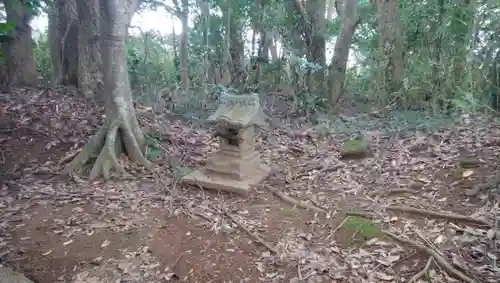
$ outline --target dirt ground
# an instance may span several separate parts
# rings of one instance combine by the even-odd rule
[[[498,207],[497,189],[494,183],[472,196],[469,192],[495,178],[499,164],[500,124],[490,121],[461,121],[432,133],[415,132],[385,136],[377,129],[364,129],[370,140],[371,157],[346,161],[340,157],[343,137],[333,135],[320,137],[314,142],[305,135],[290,135],[278,129],[266,134],[274,139],[258,139],[264,161],[273,165],[273,174],[246,198],[177,184],[177,171],[196,169],[203,165],[204,154],[218,146],[209,136],[210,129],[195,128],[175,121],[158,121],[145,114],[140,119],[144,128],[156,127],[167,153],[153,161],[164,171],[159,175],[143,172],[141,168],[123,161],[132,176],[127,179],[88,183],[83,174],[64,179],[56,174],[98,127],[100,108],[53,91],[39,90],[22,90],[7,96],[1,121],[0,137],[2,186],[0,193],[0,263],[23,273],[36,283],[68,282],[382,282],[405,282],[424,269],[432,253],[394,240],[382,231],[387,231],[436,251],[457,270],[478,282],[499,282],[500,270],[495,266],[498,257],[497,224],[479,227],[467,219],[446,219],[391,210],[388,206],[409,206],[425,210],[465,215],[492,223],[496,222]],[[461,282],[435,259],[417,282]],[[292,205],[266,190],[267,184],[315,208],[314,212]],[[168,156],[182,157],[184,163],[168,168]],[[350,212],[360,213],[363,217],[353,216]]]

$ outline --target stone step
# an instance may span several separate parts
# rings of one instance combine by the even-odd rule
[[[1,267],[0,265],[0,283],[34,283],[34,282],[25,277],[23,274],[15,272],[15,271],[8,267]]]

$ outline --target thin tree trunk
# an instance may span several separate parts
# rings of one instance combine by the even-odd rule
[[[30,24],[30,22],[33,16],[26,5],[20,1],[16,1],[4,0],[4,4],[7,16],[7,21],[16,23],[15,27],[8,33],[9,39],[6,43],[1,45],[5,50],[7,61],[8,84],[12,86],[17,86],[21,85],[26,86],[34,86],[38,84],[38,77],[36,71],[36,66],[33,54],[33,49],[32,30]]]
[[[337,38],[335,46],[334,53],[329,69],[329,90],[330,92],[329,99],[331,103],[339,100],[344,89],[345,76],[348,59],[353,36],[356,28],[360,20],[356,9],[357,1],[355,0],[345,0],[342,8],[341,19],[340,33]]]
[[[174,64],[175,70],[181,70],[180,65],[179,50],[178,52],[179,47],[178,45],[174,22],[175,22],[174,17],[171,18],[172,24],[172,45],[174,56]],[[178,72],[176,72],[176,80],[177,82],[181,82],[181,78],[180,71]]]
[[[279,58],[279,56],[277,50],[277,40],[278,36],[273,34],[271,34],[270,38],[271,42],[270,47],[271,58],[272,62],[276,62]]]
[[[59,43],[58,28],[58,19],[57,19],[59,12],[57,8],[58,1],[53,1],[50,9],[48,21],[48,32],[49,48],[51,67],[51,83],[54,87],[60,83],[62,77],[61,72],[61,58],[60,60],[61,52],[61,47]]]
[[[188,24],[189,12],[189,7],[188,9],[189,4],[188,0],[182,0],[182,15],[181,13],[182,30],[180,46],[180,59],[181,75],[182,87],[185,93],[187,92],[190,86],[189,74],[188,65],[188,43],[189,45],[188,38],[189,28]]]
[[[210,48],[209,43],[209,35],[210,23],[209,21],[210,17],[209,4],[206,0],[202,0],[202,10],[204,21],[204,30],[203,34],[204,42],[204,80],[203,78],[204,92],[205,96],[208,95],[208,91],[209,65],[209,52]]]
[[[226,0],[226,11],[222,14],[225,15],[226,22],[225,29],[225,47],[223,61],[222,63],[224,67],[223,69],[222,84],[229,84],[231,81],[231,68],[232,64],[231,55],[231,36],[230,38],[232,21],[231,22],[232,12],[232,0]]]
[[[326,19],[327,21],[331,21],[333,18],[333,12],[335,9],[335,4],[336,0],[328,0],[327,13]]]

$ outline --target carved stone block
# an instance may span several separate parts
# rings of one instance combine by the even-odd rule
[[[209,189],[221,190],[246,195],[250,192],[251,187],[258,184],[267,178],[270,172],[269,166],[261,163],[260,155],[255,149],[255,125],[265,125],[266,120],[264,114],[260,108],[260,104],[258,100],[258,95],[254,94],[248,95],[226,95],[221,96],[221,104],[217,110],[208,120],[217,124],[217,131],[216,136],[219,136],[220,146],[219,151],[208,154],[205,168],[196,171],[184,177],[183,182],[188,184],[197,185]]]

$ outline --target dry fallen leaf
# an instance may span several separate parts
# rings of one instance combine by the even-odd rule
[[[46,252],[41,255],[46,256],[52,253],[52,250],[50,250]]]
[[[441,244],[444,240],[445,239],[444,235],[439,235],[434,241],[435,244]]]
[[[394,278],[394,276],[389,275],[382,272],[376,272],[377,278],[385,281],[392,281]]]
[[[101,245],[101,248],[103,248],[107,247],[110,243],[110,241],[109,240],[105,240]]]
[[[465,178],[470,176],[474,174],[474,171],[470,169],[467,169],[469,170],[465,170],[462,174],[462,177]]]

